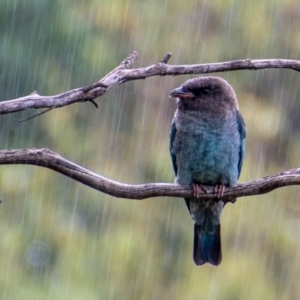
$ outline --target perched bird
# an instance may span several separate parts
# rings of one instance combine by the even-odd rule
[[[222,198],[225,188],[235,186],[241,171],[245,150],[246,127],[243,118],[238,109],[238,102],[233,88],[222,78],[209,76],[190,79],[170,93],[170,97],[177,97],[177,107],[171,127],[170,136],[170,151],[177,184],[184,185],[191,185],[193,189],[193,197],[185,199],[190,214],[194,221],[194,243],[193,256],[196,266],[208,263],[216,266],[220,264],[222,258],[220,228],[220,219],[224,204]],[[218,195],[218,199],[210,202],[199,199],[200,188],[205,191],[204,185],[215,187],[215,191]]]

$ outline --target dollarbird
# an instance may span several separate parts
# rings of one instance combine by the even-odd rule
[[[216,266],[220,264],[222,259],[220,223],[221,214],[224,206],[222,199],[225,188],[235,186],[241,172],[245,151],[246,126],[238,107],[237,97],[232,87],[223,78],[208,76],[188,80],[170,93],[170,97],[177,98],[177,108],[172,122],[170,134],[170,153],[176,178],[175,183],[182,185],[190,185],[193,189],[193,197],[185,199],[190,214],[194,222],[194,235],[193,258],[196,265],[202,265],[206,263]],[[200,190],[206,191],[204,186],[214,186],[214,190],[217,195],[217,200],[205,201],[199,198]]]

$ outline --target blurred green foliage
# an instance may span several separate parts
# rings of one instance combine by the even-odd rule
[[[1,166],[0,189],[3,202],[0,207],[0,259],[0,299],[291,299],[300,298],[300,288],[296,281],[300,274],[299,258],[300,242],[298,188],[284,188],[270,194],[239,200],[236,204],[226,206],[222,219],[223,262],[217,269],[206,265],[198,269],[192,262],[192,221],[182,200],[158,198],[138,202],[115,199],[95,191],[49,170],[34,166]],[[288,0],[261,1],[257,0],[195,1],[90,0],[0,0],[0,99],[5,100],[23,96],[37,90],[43,95],[55,94],[96,81],[116,66],[133,50],[139,51],[140,57],[134,67],[146,66],[157,62],[169,51],[173,53],[170,64],[200,63],[249,58],[276,58],[299,59],[300,41],[300,11],[298,1]],[[46,147],[87,168],[109,178],[129,183],[172,182],[174,178],[168,151],[169,128],[176,105],[168,96],[169,91],[192,76],[154,78],[133,82],[116,87],[98,101],[99,109],[88,103],[58,109],[24,123],[16,123],[20,119],[30,116],[34,111],[1,116],[0,134],[2,149],[13,148]],[[227,79],[234,87],[240,100],[240,108],[248,126],[247,151],[241,182],[299,166],[299,152],[300,106],[298,102],[299,74],[294,71],[275,70],[229,72],[218,75]]]

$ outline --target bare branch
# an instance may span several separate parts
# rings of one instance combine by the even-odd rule
[[[42,96],[35,92],[27,96],[16,99],[0,102],[0,114],[6,114],[29,109],[34,109],[47,108],[52,109],[61,107],[69,105],[74,103],[87,101],[91,102],[95,105],[94,99],[103,95],[113,86],[121,82],[118,73],[123,70],[130,67],[138,57],[138,53],[134,51],[116,68],[99,81],[88,86],[79,88],[65,92],[65,93],[53,96]]]
[[[216,72],[221,72],[239,70],[254,70],[270,68],[280,68],[291,69],[296,71],[300,71],[300,61],[296,60],[278,59],[254,60],[248,59],[217,63],[188,65],[168,65],[167,63],[171,57],[171,53],[166,54],[164,58],[158,63],[143,68],[135,69],[129,69],[134,62],[138,59],[138,53],[134,51],[116,68],[99,81],[88,86],[74,89],[58,95],[50,96],[43,96],[36,93],[16,99],[4,101],[0,102],[0,114],[6,114],[29,109],[38,109],[45,108],[49,109],[57,108],[73,104],[73,103],[90,101],[95,105],[95,99],[105,94],[109,89],[118,84],[124,83],[133,80],[137,80],[155,76],[173,76],[191,74],[204,74]]]
[[[115,197],[140,200],[152,197],[164,196],[177,197],[183,198],[192,196],[192,189],[189,187],[185,187],[173,184],[161,183],[153,183],[137,185],[133,185],[123,184],[106,178],[90,171],[65,159],[58,154],[47,149],[18,149],[14,150],[4,150],[0,151],[0,165],[11,164],[24,164],[35,165],[47,168],[53,170],[71,178],[99,191]],[[267,193],[281,187],[293,185],[300,185],[300,168],[297,168],[260,179],[240,184],[232,188],[226,188],[223,199],[224,201],[228,202],[237,197],[252,196]],[[201,192],[201,199],[208,200],[216,198],[213,187],[206,187],[207,193]]]

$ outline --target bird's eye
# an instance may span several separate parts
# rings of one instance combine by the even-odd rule
[[[210,92],[210,89],[206,88],[202,89],[201,91],[203,95],[207,95],[210,94],[211,90]]]

